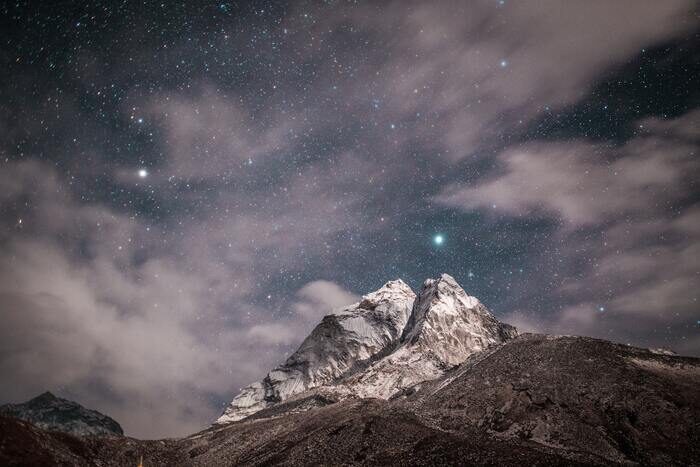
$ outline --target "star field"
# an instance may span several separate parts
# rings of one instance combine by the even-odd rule
[[[698,177],[700,60],[698,17],[692,0],[568,3],[483,0],[456,2],[74,2],[62,3],[6,2],[1,6],[0,155],[0,313],[5,324],[0,332],[0,372],[14,383],[0,391],[0,402],[24,400],[48,389],[115,416],[131,435],[151,437],[191,433],[212,421],[233,393],[285,358],[323,315],[398,277],[417,290],[424,279],[447,272],[502,319],[527,331],[590,335],[646,347],[668,347],[685,354],[700,355],[698,288],[700,248]]]

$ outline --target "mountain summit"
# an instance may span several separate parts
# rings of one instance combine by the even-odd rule
[[[514,327],[499,322],[479,300],[468,295],[450,275],[442,274],[439,278],[426,280],[418,296],[401,280],[391,281],[378,290],[362,297],[361,301],[325,317],[284,364],[272,370],[264,379],[245,388],[237,395],[216,423],[221,424],[239,420],[286,400],[299,400],[312,396],[332,401],[356,397],[371,397],[387,399],[400,391],[422,382],[441,377],[446,370],[463,363],[471,354],[502,343],[518,334]]]

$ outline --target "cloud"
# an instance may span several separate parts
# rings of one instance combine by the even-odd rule
[[[326,280],[317,280],[307,284],[297,292],[298,301],[294,305],[295,312],[306,320],[317,321],[325,315],[330,313],[336,309],[347,306],[360,300],[358,296],[349,292],[337,284]]]
[[[314,59],[328,55],[328,69],[321,68],[319,75],[325,76],[347,95],[345,105],[366,120],[383,122],[377,128],[385,135],[392,124],[398,125],[390,139],[413,147],[418,140],[440,150],[439,158],[449,162],[457,161],[486,147],[498,146],[530,120],[547,110],[556,110],[579,100],[604,71],[638,54],[646,47],[674,38],[697,26],[697,21],[688,19],[695,5],[691,0],[675,0],[666,2],[626,0],[612,3],[603,0],[566,4],[553,0],[532,3],[508,2],[485,1],[432,3],[397,1],[383,5],[379,15],[374,4],[335,9],[324,16],[312,34],[320,39],[318,48],[311,48]],[[333,44],[334,35],[346,30],[363,33],[373,47],[365,68],[341,75],[333,63],[354,63],[356,50],[349,50],[339,57],[338,49],[322,44]],[[292,21],[288,26],[292,30],[299,29],[300,41],[307,33]],[[370,83],[354,78],[359,74],[370,77]],[[367,112],[376,106],[376,112]]]
[[[668,346],[678,342],[673,335],[685,336],[694,330],[698,300],[697,285],[700,256],[699,205],[689,197],[700,169],[696,156],[700,141],[688,130],[698,118],[697,110],[673,120],[647,120],[639,125],[645,131],[619,148],[588,143],[537,143],[505,151],[497,157],[503,169],[491,178],[470,184],[455,184],[445,189],[437,198],[438,202],[465,210],[482,209],[493,215],[530,216],[534,213],[557,219],[560,227],[555,236],[555,243],[577,246],[558,251],[556,261],[564,275],[555,290],[566,306],[559,310],[518,310],[508,317],[526,327],[548,332],[587,334],[639,343],[644,342]],[[684,343],[685,350],[697,354],[700,349]]]
[[[306,284],[296,292],[296,300],[290,304],[290,311],[287,315],[287,319],[282,322],[263,323],[252,326],[248,331],[248,336],[260,342],[278,345],[287,345],[298,344],[325,315],[329,314],[339,308],[349,305],[358,301],[359,297],[333,282],[325,280],[316,280]]]
[[[578,226],[599,223],[609,218],[644,211],[658,202],[660,198],[677,199],[684,195],[698,164],[693,154],[694,145],[690,142],[681,142],[663,135],[652,133],[637,137],[618,150],[584,142],[550,143],[532,143],[504,151],[496,158],[503,168],[501,173],[489,179],[481,179],[470,184],[456,183],[444,189],[435,199],[441,204],[466,209],[480,209],[505,211],[514,215],[553,214],[567,224]],[[686,121],[692,120],[696,115],[690,115]],[[685,127],[687,122],[679,125]]]
[[[76,203],[50,166],[34,161],[4,164],[1,183],[11,188],[3,192],[2,207],[31,206],[15,213],[23,219],[3,228],[10,233],[0,245],[0,307],[5,325],[1,331],[0,373],[11,375],[14,385],[4,385],[0,395],[3,400],[18,400],[50,388],[68,394],[117,418],[131,434],[148,437],[157,434],[183,434],[204,426],[218,411],[200,397],[202,393],[217,393],[237,378],[250,379],[259,371],[257,364],[246,364],[253,343],[239,338],[240,330],[219,326],[223,316],[212,297],[213,276],[222,274],[214,265],[193,273],[187,259],[179,260],[162,246],[162,234],[148,232],[145,224],[100,205]],[[229,360],[220,356],[224,349],[229,359],[239,357],[235,377]],[[106,388],[98,398],[96,387]]]
[[[286,221],[249,213],[219,230],[213,225],[192,224],[182,228],[186,236],[120,213],[98,203],[78,203],[51,167],[35,160],[5,164],[0,179],[5,189],[0,200],[4,211],[16,210],[15,216],[3,216],[5,234],[0,245],[0,310],[5,324],[0,331],[0,373],[11,376],[13,384],[1,387],[0,400],[18,401],[49,388],[116,417],[130,435],[143,437],[184,435],[206,427],[221,411],[210,397],[227,401],[238,388],[256,379],[267,369],[281,360],[281,355],[299,343],[311,326],[333,307],[353,301],[356,297],[330,281],[314,281],[299,289],[298,302],[260,307],[255,299],[260,281],[252,269],[267,271],[285,263],[285,251],[291,251],[295,242],[306,244],[312,254],[314,246],[296,235],[267,236],[270,223]],[[268,263],[250,252],[255,243],[241,242],[239,235],[247,239],[258,239],[260,248],[278,250],[278,256]],[[300,228],[311,239],[323,237],[326,231]],[[274,320],[275,306],[292,311]]]
[[[188,305],[198,301],[194,289],[204,285],[189,275],[175,275],[157,267],[146,268],[156,277],[160,273],[164,282],[150,277],[143,282],[113,268],[95,263],[72,264],[61,249],[43,242],[21,241],[2,247],[3,256],[12,258],[12,262],[2,262],[0,269],[3,320],[11,325],[3,328],[1,370],[12,377],[15,384],[4,387],[0,398],[12,400],[48,389],[66,389],[81,401],[90,399],[90,387],[96,385],[107,387],[108,392],[119,396],[119,403],[103,399],[96,406],[120,420],[129,432],[139,436],[148,436],[169,428],[172,434],[181,434],[201,427],[215,411],[198,400],[198,392],[217,392],[231,377],[231,369],[215,348],[226,348],[229,358],[246,353],[245,345],[236,339],[236,330],[222,330],[218,335],[204,334],[206,325],[196,321],[212,321],[212,315],[198,316]],[[134,417],[131,412],[143,405],[160,414],[160,418]],[[236,371],[251,376],[257,368],[238,364]]]
[[[214,88],[210,84],[202,83],[194,94],[186,96],[179,93],[173,93],[152,97],[145,111],[147,118],[164,131],[163,145],[167,148],[168,157],[165,166],[160,169],[163,174],[162,178],[176,177],[189,179],[208,178],[213,177],[239,179],[246,171],[246,165],[260,164],[262,158],[281,157],[294,143],[295,133],[302,125],[302,118],[296,115],[264,114],[256,115],[247,110],[241,101]]]

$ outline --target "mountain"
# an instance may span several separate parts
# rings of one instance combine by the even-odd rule
[[[301,413],[286,409],[297,402],[281,402],[241,421],[217,426],[178,440],[141,441],[125,437],[83,438],[40,430],[19,420],[0,417],[0,465],[90,465],[113,466],[136,465],[142,455],[144,466],[310,465],[621,465],[700,465],[700,396],[700,359],[660,354],[644,349],[583,337],[523,334],[470,357],[435,380],[423,383],[388,400],[351,398]]]
[[[444,274],[439,278],[426,280],[418,296],[401,280],[389,282],[378,290],[363,297],[360,302],[325,317],[284,364],[270,372],[264,379],[245,388],[237,395],[216,424],[221,424],[239,420],[282,401],[304,399],[305,403],[297,406],[297,410],[306,409],[351,397],[373,397],[387,399],[402,390],[421,382],[439,377],[448,369],[464,361],[470,355],[518,335],[514,327],[499,322],[478,299],[468,295],[451,276]]]
[[[0,407],[0,414],[17,418],[31,423],[42,429],[63,432],[81,436],[94,435],[104,435],[119,436],[123,435],[123,430],[117,422],[109,417],[94,410],[88,409],[75,402],[57,397],[50,392],[46,392],[24,403],[18,404],[7,404]]]
[[[136,465],[143,456],[143,465],[217,466],[240,465],[462,465],[700,465],[700,360],[663,351],[639,348],[586,337],[519,334],[513,327],[499,322],[477,299],[468,295],[449,275],[425,281],[417,296],[402,281],[393,281],[346,308],[324,317],[295,353],[263,379],[240,392],[218,422],[204,431],[179,439],[144,441],[123,437],[80,437],[44,430],[15,418],[0,416],[0,465]]]
[[[408,319],[416,294],[401,280],[387,282],[381,289],[362,297],[361,301],[324,318],[285,363],[269,372],[265,378],[242,389],[216,423],[221,424],[239,420],[297,394],[333,381],[362,362],[367,361],[392,345],[399,339]]]

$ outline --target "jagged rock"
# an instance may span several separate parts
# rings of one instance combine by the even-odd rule
[[[75,402],[57,397],[50,392],[46,392],[24,403],[18,404],[7,404],[0,407],[0,414],[14,417],[31,423],[43,429],[68,433],[81,436],[92,435],[124,435],[121,427],[115,420],[97,411],[88,409]]]

